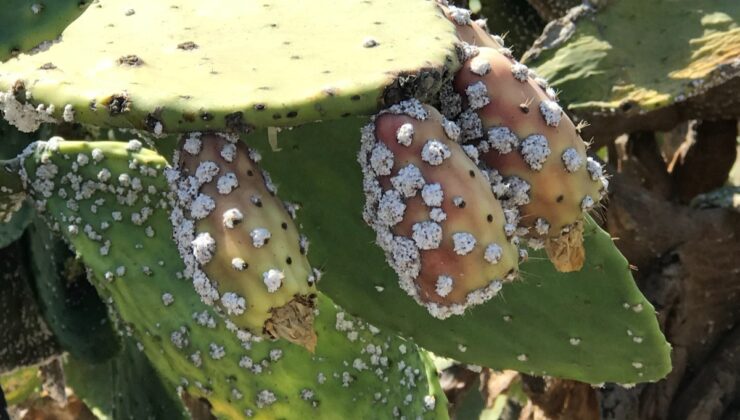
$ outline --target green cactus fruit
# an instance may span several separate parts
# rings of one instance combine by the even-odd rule
[[[19,367],[39,363],[60,353],[58,344],[41,317],[37,306],[34,301],[32,290],[29,286],[29,271],[24,259],[24,249],[21,242],[16,242],[0,250],[0,317],[0,373],[14,370]]]
[[[147,0],[109,0],[89,8],[63,32],[63,41],[38,54],[25,56],[0,65],[0,108],[5,107],[5,117],[26,132],[42,121],[75,121],[100,126],[146,129],[156,134],[205,130],[245,131],[251,127],[290,126],[312,121],[333,119],[345,115],[374,113],[385,104],[407,97],[423,98],[435,92],[445,77],[459,66],[454,53],[455,34],[434,2],[428,0],[349,2],[338,5],[332,0],[312,0],[297,6],[293,0],[271,0],[255,3],[232,0],[222,1],[216,8],[196,0],[180,0],[177,7]],[[22,85],[26,93],[16,95]]]
[[[24,156],[24,167],[33,198],[71,243],[94,275],[96,287],[113,307],[120,318],[122,333],[133,337],[167,384],[195,397],[207,398],[216,416],[228,418],[252,418],[264,419],[306,417],[325,419],[415,417],[447,419],[445,399],[428,359],[411,343],[384,332],[340,310],[327,298],[319,296],[314,326],[318,337],[315,353],[282,339],[268,340],[238,329],[205,304],[182,275],[186,268],[173,241],[173,230],[169,218],[174,197],[164,173],[168,163],[162,156],[141,147],[141,143],[57,141],[36,144]],[[122,174],[130,174],[131,180],[127,188],[119,183]]]
[[[191,279],[203,302],[214,305],[240,328],[245,328],[254,333],[284,338],[312,350],[317,338],[312,328],[314,302],[318,272],[312,270],[306,257],[308,239],[300,235],[293,221],[296,209],[293,204],[281,202],[276,195],[276,188],[268,174],[259,168],[260,155],[239,141],[237,136],[192,133],[183,137],[182,145],[175,159],[181,170],[167,172],[171,182],[177,182],[177,206],[172,215],[176,241],[186,266],[185,277]]]
[[[120,343],[108,316],[107,310],[94,288],[88,281],[85,268],[60,238],[52,233],[42,220],[35,218],[28,229],[26,237],[27,251],[33,286],[41,314],[49,328],[54,334],[62,349],[78,360],[83,360],[89,363],[100,363],[113,357],[120,349]]]
[[[0,15],[0,63],[22,52],[27,52],[33,49],[41,51],[49,47],[62,32],[64,28],[80,15],[91,2],[87,0],[5,0]]]
[[[491,191],[489,184],[472,159],[477,159],[475,147],[465,149],[455,142],[461,133],[459,127],[440,115],[438,111],[415,100],[407,100],[384,111],[363,129],[362,145],[358,159],[362,167],[366,199],[364,219],[376,232],[378,245],[385,251],[388,262],[397,274],[402,288],[435,317],[443,319],[455,314],[460,315],[470,306],[483,303],[497,294],[505,281],[516,278],[518,251],[504,232],[505,218],[503,210]]]
[[[521,281],[505,284],[498,296],[467,311],[465,315],[437,320],[398,287],[398,276],[387,263],[385,253],[375,244],[376,234],[362,219],[364,202],[363,177],[356,160],[360,146],[357,133],[368,123],[365,118],[349,118],[303,126],[278,133],[276,149],[267,130],[259,131],[244,137],[245,142],[262,153],[261,165],[280,181],[280,192],[303,206],[297,220],[312,241],[310,259],[325,272],[318,287],[343,306],[376,325],[397,331],[437,354],[447,356],[467,363],[570,378],[593,383],[606,381],[628,383],[661,379],[670,370],[669,347],[660,331],[652,308],[636,287],[626,261],[617,250],[609,236],[588,219],[583,233],[587,257],[583,269],[576,273],[557,273],[542,251],[531,252],[530,259],[520,265]]]
[[[480,48],[467,59],[454,81],[455,90],[465,98],[464,104],[470,108],[460,116],[463,125],[475,128],[462,132],[467,141],[482,138],[477,145],[483,166],[490,169],[491,188],[504,203],[505,207],[519,208],[521,225],[528,230],[529,244],[535,249],[545,247],[555,266],[562,271],[578,271],[584,262],[582,242],[582,219],[584,212],[591,210],[605,193],[607,183],[600,164],[586,155],[586,146],[578,134],[578,129],[563,112],[552,89],[525,66],[493,49]]]
[[[112,419],[162,419],[183,420],[188,418],[180,400],[174,389],[163,382],[149,362],[145,354],[138,349],[133,339],[124,336],[121,352],[113,358],[105,362],[96,364],[70,356],[65,360],[64,369],[66,383],[74,392],[95,413],[97,418],[103,420]]]

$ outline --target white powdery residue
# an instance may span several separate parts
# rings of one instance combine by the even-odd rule
[[[521,152],[525,161],[533,170],[538,171],[542,169],[544,163],[551,152],[548,142],[545,136],[537,134],[533,134],[524,139],[521,146]]]
[[[164,305],[165,306],[170,306],[173,302],[174,304],[174,296],[170,293],[167,292],[163,294],[161,298]]]
[[[503,255],[503,250],[501,246],[495,243],[491,243],[486,247],[484,255],[484,259],[491,264],[497,264],[501,259]]]
[[[390,175],[394,162],[394,156],[390,149],[380,142],[373,149],[370,156],[370,164],[377,176],[381,176]]]
[[[15,98],[13,92],[0,92],[0,110],[2,110],[4,118],[11,124],[15,126],[19,131],[30,133],[35,131],[40,127],[41,123],[47,122],[54,123],[58,122],[51,116],[50,110],[53,111],[53,106],[50,105],[49,109],[44,109],[43,105],[39,105],[36,109],[31,103],[22,103]]]
[[[412,226],[412,237],[419,249],[426,250],[437,249],[441,243],[442,237],[442,227],[438,224],[432,221],[426,221],[422,222],[416,223]]]
[[[562,155],[562,160],[564,164],[567,171],[572,173],[575,172],[581,168],[584,162],[582,157],[575,148],[570,147],[565,150]]]
[[[472,251],[476,244],[476,240],[474,236],[467,232],[457,232],[452,235],[454,246],[454,251],[459,255],[466,255]]]
[[[211,161],[204,161],[199,164],[196,172],[195,176],[199,183],[201,185],[212,181],[214,177],[218,174],[219,168],[217,164]]]
[[[133,139],[128,141],[126,148],[127,151],[134,152],[138,152],[142,149],[143,145],[140,140]]]
[[[97,176],[98,180],[102,182],[106,182],[110,179],[111,175],[111,173],[107,168],[103,168],[98,172]]]
[[[581,339],[576,337],[572,337],[569,339],[569,343],[574,346],[580,345]]]
[[[588,195],[586,195],[581,202],[581,209],[584,211],[588,211],[592,209],[595,203],[592,197]]]
[[[546,122],[547,126],[557,127],[562,117],[562,108],[555,101],[549,100],[544,100],[540,102],[539,107],[540,111]]]
[[[205,194],[199,194],[192,204],[190,210],[191,216],[197,220],[202,219],[206,217],[212,212],[216,205],[213,199],[209,196]]]
[[[266,286],[269,293],[273,293],[280,289],[282,282],[285,277],[284,273],[282,271],[275,269],[271,269],[263,273],[263,281]]]
[[[74,122],[75,117],[75,113],[74,108],[72,104],[68,104],[64,107],[62,116],[64,121],[68,123],[70,123]]]
[[[406,206],[403,202],[400,193],[395,190],[389,190],[384,192],[379,202],[377,214],[377,219],[382,225],[390,227],[400,223],[403,219]]]
[[[472,109],[467,109],[461,113],[458,119],[458,124],[461,128],[461,140],[465,142],[476,139],[483,136],[483,126],[479,116]]]
[[[439,207],[442,205],[444,194],[442,187],[439,183],[425,184],[421,191],[422,198],[425,204],[430,207]]]
[[[449,276],[444,275],[440,275],[436,282],[436,288],[435,290],[438,295],[442,297],[445,297],[452,291],[454,282],[452,278]]]
[[[84,166],[88,164],[89,162],[89,158],[86,154],[80,153],[79,153],[76,158],[76,162],[77,162],[79,166]]]
[[[485,83],[481,81],[478,81],[466,87],[466,93],[468,101],[468,104],[471,109],[476,110],[484,107],[490,103],[490,99],[488,93]]]
[[[200,153],[202,144],[200,137],[201,137],[201,133],[191,133],[189,137],[186,139],[183,147],[185,151],[192,155],[197,155]]]
[[[194,240],[191,243],[193,255],[198,263],[205,265],[211,260],[216,249],[216,243],[212,236],[207,232],[203,232],[198,234]]]
[[[416,98],[406,100],[394,105],[387,109],[387,111],[393,114],[402,115],[407,115],[417,120],[423,121],[427,119],[429,115],[428,111],[424,107],[422,103]]]
[[[529,193],[530,189],[530,184],[521,178],[513,176],[506,180],[507,187],[507,196],[506,202],[507,206],[513,205],[514,206],[520,206],[528,204],[530,201]]]
[[[443,117],[442,125],[446,135],[451,140],[455,142],[459,141],[461,133],[461,128],[454,122]]]
[[[421,154],[422,160],[428,163],[433,166],[437,166],[443,163],[443,161],[451,156],[451,152],[449,148],[443,143],[436,139],[431,139],[423,146]]]
[[[226,355],[225,350],[223,346],[220,346],[215,343],[210,343],[209,348],[210,346],[210,350],[209,353],[212,359],[217,360],[221,359]]]
[[[488,139],[491,147],[492,147],[502,154],[506,154],[517,148],[519,144],[519,139],[513,131],[506,127],[494,127],[488,130]]]
[[[590,176],[593,181],[598,181],[603,175],[603,170],[602,165],[591,157],[588,157],[586,164],[588,173],[589,172]]]
[[[243,213],[237,208],[231,208],[233,209],[226,210],[223,214],[223,225],[228,228],[231,229],[242,221],[244,217]]]
[[[475,146],[471,145],[463,145],[462,148],[466,155],[477,165],[479,164],[479,154],[478,150]]]
[[[236,257],[232,259],[232,267],[238,271],[242,271],[247,268],[246,267],[246,262],[241,258]]]
[[[535,231],[540,235],[547,235],[550,229],[550,225],[545,218],[538,218],[535,223]]]
[[[461,26],[465,25],[469,25],[472,23],[471,16],[471,11],[466,9],[453,6],[449,6],[449,16],[456,24]]]
[[[225,143],[220,152],[221,157],[228,162],[233,162],[234,159],[236,155],[236,151],[237,149],[235,144],[229,143]]]
[[[221,303],[226,310],[228,314],[239,315],[243,314],[245,310],[246,306],[246,302],[244,298],[235,293],[231,292],[226,292],[221,297]]]
[[[261,248],[263,246],[268,242],[271,237],[271,233],[268,229],[264,228],[254,228],[250,233],[252,240],[253,245],[257,248]]]
[[[420,254],[413,240],[401,236],[393,237],[390,247],[391,264],[401,279],[413,279],[417,277],[421,269]]]
[[[227,195],[232,192],[236,188],[237,188],[239,184],[236,176],[233,172],[229,172],[219,178],[217,184],[217,188],[219,193],[223,195]]]
[[[526,362],[528,360],[528,356],[525,354],[520,354],[517,356],[517,360],[519,360],[521,362]]]
[[[398,143],[404,146],[410,146],[413,140],[414,132],[414,128],[412,124],[408,123],[403,123],[397,131],[396,136]]]
[[[436,208],[431,209],[429,214],[430,218],[436,222],[440,223],[446,220],[447,216],[445,212],[440,208],[438,207],[434,207]]]
[[[529,70],[527,66],[518,62],[516,62],[511,65],[511,71],[515,79],[521,82],[526,82],[528,78],[529,74]]]
[[[420,170],[412,164],[410,164],[400,170],[397,176],[391,178],[391,182],[395,189],[399,191],[404,197],[412,197],[416,195],[417,190],[421,189],[425,183]]]
[[[488,60],[480,56],[478,56],[473,58],[470,62],[470,68],[471,72],[475,74],[480,76],[484,76],[491,71],[491,66]]]
[[[105,157],[105,156],[102,150],[98,148],[96,148],[92,150],[91,154],[94,161],[98,163],[102,161]]]

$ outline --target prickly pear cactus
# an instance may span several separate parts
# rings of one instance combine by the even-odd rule
[[[740,78],[740,28],[736,17],[740,15],[740,4],[735,0],[683,1],[656,0],[647,3],[636,0],[620,0],[608,3],[596,13],[591,8],[583,8],[558,22],[551,33],[546,32],[524,56],[523,61],[549,80],[554,88],[562,91],[561,98],[576,115],[592,123],[591,132],[607,135],[618,134],[631,130],[672,128],[682,118],[714,119],[740,115],[740,103],[735,94]]]
[[[319,296],[315,326],[318,339],[314,353],[287,341],[263,339],[239,328],[203,303],[188,281],[181,278],[185,266],[172,242],[173,230],[168,219],[174,198],[163,172],[168,164],[163,157],[134,143],[108,142],[69,142],[56,140],[31,146],[24,158],[25,175],[33,197],[80,254],[97,279],[95,285],[103,296],[108,296],[120,318],[123,332],[132,337],[171,387],[209,400],[216,415],[231,418],[270,418],[302,415],[320,418],[373,418],[397,415],[412,417],[446,418],[445,401],[428,360],[413,344],[386,333],[341,311],[327,298]],[[123,187],[119,182],[121,175],[129,173],[132,178],[130,185]],[[79,221],[95,221],[93,225]]]
[[[42,50],[49,47],[52,42],[61,34],[65,27],[81,14],[92,1],[85,0],[8,0],[3,2],[2,12],[0,12],[0,62],[4,61],[13,56],[33,49]]]
[[[377,325],[400,331],[435,353],[473,364],[572,378],[592,383],[611,382],[630,383],[660,379],[670,370],[669,347],[658,327],[652,307],[635,286],[626,261],[617,250],[609,236],[587,218],[584,230],[585,263],[580,272],[559,274],[541,251],[531,253],[528,261],[520,265],[521,279],[505,285],[496,297],[467,311],[464,315],[437,320],[399,289],[396,274],[386,262],[386,254],[375,244],[376,234],[359,216],[364,208],[363,177],[355,160],[360,147],[359,142],[348,141],[347,136],[356,138],[367,121],[361,118],[343,120],[303,126],[278,134],[279,151],[272,150],[267,129],[244,137],[247,143],[262,152],[262,166],[280,181],[281,191],[303,206],[297,220],[312,241],[311,261],[326,271],[318,287],[356,314]]]
[[[315,0],[297,7],[292,0],[270,0],[257,3],[229,0],[216,7],[194,0],[179,1],[176,9],[164,3],[141,0],[115,0],[97,3],[63,32],[64,41],[36,55],[24,56],[0,66],[0,108],[23,131],[33,130],[40,121],[75,121],[102,126],[146,129],[156,134],[211,129],[244,131],[252,127],[285,126],[349,115],[375,112],[379,104],[409,96],[426,96],[456,64],[454,52],[454,33],[434,3],[427,0],[350,2],[338,6],[333,0]],[[17,92],[21,85],[25,89],[22,97]],[[78,51],[97,51],[81,56]],[[140,30],[150,26],[157,30]]]

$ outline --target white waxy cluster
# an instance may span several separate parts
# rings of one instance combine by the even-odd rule
[[[444,161],[451,156],[451,152],[448,146],[436,139],[430,139],[425,143],[421,153],[422,160],[433,166],[441,165]]]
[[[231,193],[231,192],[238,187],[238,181],[236,175],[232,172],[228,172],[219,178],[217,184],[217,188],[219,193],[223,195],[227,195]]]
[[[547,139],[543,135],[537,134],[533,134],[523,140],[521,146],[521,153],[525,161],[530,167],[532,169],[536,171],[540,171],[551,152]]]
[[[404,123],[398,128],[396,135],[398,143],[404,146],[410,146],[413,140],[414,133],[414,129],[412,124],[408,123]]]
[[[538,218],[535,223],[534,227],[537,234],[542,235],[547,235],[549,232],[550,228],[550,224],[543,218]]]
[[[212,236],[208,232],[198,233],[195,239],[191,242],[192,250],[194,257],[201,265],[205,265],[212,259],[216,249],[216,243]]]
[[[392,152],[384,144],[380,143],[373,148],[370,158],[370,163],[373,169],[378,176],[385,176],[390,174],[394,163],[394,157]]]
[[[199,194],[196,198],[192,203],[190,210],[191,215],[194,219],[198,220],[206,218],[215,208],[216,205],[214,200],[209,196],[205,194]]]
[[[449,6],[449,15],[455,24],[462,26],[468,25],[472,24],[471,15],[471,11],[466,9],[453,6]]]
[[[474,236],[467,232],[457,232],[452,235],[453,242],[454,246],[454,251],[459,255],[466,255],[470,253],[474,248],[476,244],[476,240]]]
[[[452,290],[454,285],[454,281],[451,276],[444,275],[440,275],[437,280],[435,291],[438,295],[442,297],[446,297]]]
[[[243,221],[244,217],[243,213],[239,209],[235,208],[230,208],[232,209],[226,210],[223,214],[223,224],[226,228],[233,229],[235,226]]]
[[[503,255],[503,250],[501,246],[497,244],[493,243],[487,246],[484,253],[484,257],[487,262],[491,264],[497,264],[501,259]]]
[[[246,302],[244,298],[233,292],[228,292],[221,295],[221,303],[226,310],[228,314],[239,315],[244,314],[246,306]]]
[[[529,70],[527,66],[522,63],[516,62],[511,65],[511,71],[515,79],[521,82],[527,82],[529,75]]]
[[[277,269],[270,269],[263,273],[263,281],[269,293],[273,293],[277,292],[280,288],[285,277],[284,273]]]
[[[563,112],[561,107],[555,101],[549,100],[544,100],[540,102],[539,108],[542,115],[545,121],[548,126],[557,127],[559,124],[562,117]]]
[[[401,197],[401,194],[395,190],[389,190],[384,192],[379,202],[377,213],[378,222],[385,226],[391,227],[401,222],[403,219],[406,206]]]
[[[592,209],[595,204],[594,200],[591,196],[587,195],[586,195],[581,202],[581,209],[584,211],[588,211]]]
[[[502,154],[506,154],[518,148],[519,143],[519,139],[513,131],[506,127],[500,126],[502,127],[493,127],[488,130],[488,144]]]
[[[584,161],[583,157],[581,156],[575,148],[571,147],[564,150],[562,156],[562,160],[564,164],[567,171],[571,173],[578,171],[583,165]]]
[[[402,168],[401,168],[396,176],[391,178],[391,182],[395,189],[399,191],[404,197],[412,197],[416,195],[417,190],[421,189],[425,183],[421,171],[414,164],[410,164]]]
[[[442,239],[442,228],[438,223],[431,221],[425,221],[423,222],[415,223],[412,227],[412,237],[419,249],[425,250],[438,249]]]
[[[468,86],[467,86],[465,91],[470,109],[475,110],[481,109],[490,103],[490,99],[485,83],[482,81],[478,81]]]
[[[443,201],[444,195],[443,189],[439,183],[434,183],[432,184],[426,184],[422,189],[422,198],[425,204],[430,207],[440,207]]]
[[[471,109],[467,109],[460,114],[457,122],[461,129],[461,141],[465,142],[479,138],[483,136],[483,125],[481,120],[477,113]]]
[[[252,238],[252,242],[254,247],[259,248],[263,247],[268,242],[271,237],[271,233],[268,229],[264,228],[254,228],[250,233],[250,237]]]
[[[491,66],[489,62],[486,58],[479,56],[475,56],[470,62],[470,71],[479,76],[484,76],[491,72]]]
[[[183,148],[186,152],[192,155],[197,155],[200,153],[202,145],[201,138],[201,133],[191,133],[185,140]]]

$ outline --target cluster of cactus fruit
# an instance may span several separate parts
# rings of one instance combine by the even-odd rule
[[[321,203],[291,203],[278,197],[277,185],[261,166],[262,154],[241,135],[255,127],[268,129],[271,150],[280,153],[276,125],[330,119],[339,113],[321,101],[302,98],[309,112],[275,110],[270,124],[257,124],[273,105],[260,102],[245,112],[223,113],[231,104],[174,117],[173,110],[158,104],[146,113],[152,101],[139,95],[135,82],[115,94],[78,103],[54,103],[64,97],[79,100],[83,88],[61,87],[59,72],[69,63],[51,62],[33,68],[40,79],[29,80],[16,60],[0,68],[0,107],[6,120],[22,131],[35,131],[41,123],[60,122],[143,128],[149,132],[133,130],[134,140],[122,141],[68,141],[58,137],[33,143],[16,159],[6,162],[0,185],[0,216],[7,221],[28,194],[51,227],[65,237],[89,269],[91,281],[108,304],[122,334],[135,340],[167,383],[185,393],[209,399],[214,414],[225,417],[291,418],[309,412],[322,418],[373,417],[440,418],[446,415],[444,399],[424,351],[412,343],[348,314],[320,293],[323,270],[309,264],[309,239],[294,222],[302,207]],[[403,290],[435,318],[448,322],[487,302],[520,279],[520,267],[531,250],[543,249],[559,272],[578,272],[586,260],[583,238],[587,215],[606,194],[607,180],[599,163],[588,155],[578,129],[558,105],[555,91],[531,69],[516,61],[499,36],[490,36],[483,22],[472,22],[469,11],[445,4],[416,1],[432,21],[446,29],[447,54],[433,70],[418,70],[406,85],[395,79],[359,83],[365,94],[350,94],[350,102],[377,112],[359,132],[352,132],[365,200],[362,215]],[[129,74],[145,69],[156,57],[129,55],[111,71]],[[194,40],[183,42],[166,54],[184,54],[209,45],[193,31]],[[358,47],[371,52],[394,40],[366,36]],[[147,8],[140,2],[124,11],[124,19],[133,19]],[[81,16],[103,13],[110,4],[93,5]],[[329,100],[343,95],[341,88],[322,88]],[[81,33],[79,24],[65,33],[63,43]],[[650,314],[643,334],[653,335],[654,317]],[[623,377],[643,377],[641,361],[631,363],[638,374]],[[623,304],[639,314],[643,301]],[[526,364],[528,353],[516,353],[516,363]],[[571,346],[578,346],[583,337],[569,337]],[[375,308],[401,314],[402,308]],[[41,52],[28,60],[47,60]],[[576,368],[572,375],[591,376]],[[345,278],[344,282],[364,282],[359,278]],[[192,99],[184,94],[176,102]]]

